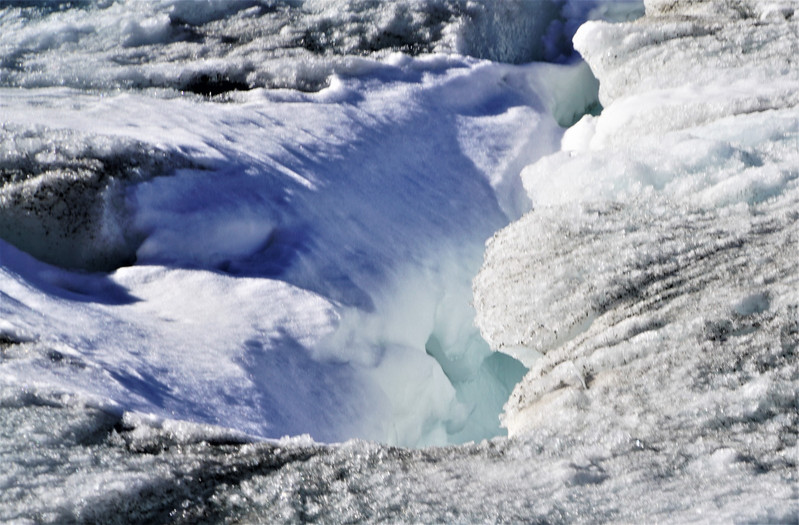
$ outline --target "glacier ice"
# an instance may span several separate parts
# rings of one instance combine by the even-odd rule
[[[180,167],[196,166],[196,162],[174,151],[166,151],[147,143],[113,136],[102,136],[65,129],[5,125],[0,134],[0,237],[45,261],[65,267],[105,271],[133,262],[136,258],[137,240],[127,227],[130,212],[125,203],[126,187],[149,178],[170,173]]]
[[[315,92],[329,85],[332,76],[357,73],[364,65],[363,57],[382,58],[393,51],[408,54],[455,53],[512,63],[522,63],[534,60],[566,60],[572,56],[571,37],[580,21],[592,17],[627,17],[638,10],[640,2],[621,1],[622,9],[608,9],[614,2],[601,1],[517,0],[484,3],[467,0],[403,0],[387,2],[368,0],[257,0],[215,1],[175,0],[106,2],[78,2],[73,9],[58,9],[58,3],[13,3],[3,9],[3,33],[0,37],[4,57],[0,63],[0,85],[33,87],[66,86],[83,89],[135,88],[187,92],[210,96],[262,87],[291,88]]]
[[[179,9],[181,2],[101,4],[128,39],[116,63],[96,47],[88,52],[97,69],[65,89],[50,85],[83,55],[66,56],[90,31],[76,10],[100,5],[74,2],[36,29],[18,19],[32,11],[14,10],[3,49],[14,49],[25,30],[31,52],[9,53],[2,66],[35,88],[0,91],[5,135],[59,136],[79,153],[75,170],[102,160],[92,149],[99,143],[138,148],[172,161],[126,181],[122,222],[135,233],[137,264],[108,273],[82,273],[49,266],[2,241],[0,250],[0,519],[16,522],[519,522],[562,523],[631,522],[795,522],[799,515],[796,250],[798,136],[794,70],[788,60],[796,44],[796,2],[650,0],[645,19],[613,25],[594,22],[577,31],[576,45],[598,77],[603,112],[585,117],[563,136],[554,119],[567,123],[591,105],[589,90],[571,89],[580,68],[548,65],[511,66],[445,54],[342,56],[286,67],[287,86],[324,88],[314,94],[257,89],[237,94],[240,78],[200,58],[168,57],[151,69],[131,62],[151,47],[173,51],[184,47],[155,44],[167,32],[158,6]],[[268,15],[264,2],[245,1],[186,10],[180,32],[199,25],[221,44],[228,18],[239,28]],[[234,90],[211,100],[175,91],[168,81],[149,91],[121,81],[110,92],[73,89],[138,71],[166,80],[191,69],[211,74],[196,90]],[[506,399],[503,421],[512,436],[462,445],[409,449],[359,440],[322,445],[354,436],[420,445],[493,436],[488,417],[467,417],[475,398],[492,390],[493,411]],[[380,3],[336,2],[345,19],[361,6],[391,23],[444,4],[436,2]],[[484,237],[515,218],[489,242],[473,296],[484,341],[470,324],[470,278],[479,268]],[[561,3],[584,19],[594,8],[624,20],[636,5]],[[35,59],[50,60],[58,49],[65,69],[36,70]],[[524,368],[506,354],[517,355],[531,369],[509,396]],[[554,43],[577,28],[555,27]]]
[[[318,93],[259,89],[239,94],[236,101],[160,97],[141,92],[95,93],[65,88],[3,89],[2,100],[9,155],[3,167],[11,176],[20,158],[45,175],[22,181],[57,193],[61,176],[80,190],[69,202],[87,216],[30,215],[26,206],[62,206],[28,195],[23,206],[4,200],[6,239],[42,259],[69,268],[117,271],[86,275],[40,264],[4,242],[0,244],[2,291],[9,299],[0,303],[1,316],[36,339],[30,355],[7,362],[2,372],[12,383],[26,383],[26,368],[42,369],[36,384],[53,383],[118,402],[124,409],[227,426],[264,438],[305,433],[327,442],[359,437],[406,445],[441,444],[481,439],[502,433],[497,416],[524,369],[512,360],[494,357],[472,322],[470,278],[479,268],[485,238],[529,207],[517,175],[520,167],[556,149],[562,132],[541,96],[545,88],[528,83],[530,77],[557,75],[541,64],[513,65],[443,55],[375,61],[360,76],[339,79]],[[47,357],[53,348],[77,365],[54,367]],[[131,161],[114,173],[120,157]]]

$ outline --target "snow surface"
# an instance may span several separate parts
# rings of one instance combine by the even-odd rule
[[[210,94],[261,87],[280,87],[316,91],[329,85],[331,75],[357,74],[364,65],[363,56],[380,57],[398,51],[414,55],[429,53],[456,53],[503,62],[522,63],[534,60],[562,61],[572,56],[571,36],[582,21],[591,18],[624,18],[639,15],[640,1],[611,2],[600,0],[504,0],[500,2],[476,2],[472,0],[396,0],[389,2],[374,0],[192,0],[33,2],[13,0],[2,14],[0,85],[32,87],[65,86],[85,89],[156,88]]]
[[[518,167],[556,148],[562,131],[526,80],[538,66],[508,66],[459,58],[396,58],[398,65],[373,63],[371,72],[315,93],[251,91],[234,103],[155,98],[134,93],[100,95],[59,88],[3,92],[3,116],[16,148],[7,163],[32,158],[37,170],[26,179],[5,188],[7,240],[55,264],[107,270],[110,263],[136,260],[136,266],[74,280],[67,271],[41,267],[4,243],[3,291],[16,302],[2,305],[4,317],[47,347],[56,340],[90,362],[85,374],[48,369],[38,380],[56,374],[57,381],[110,397],[129,409],[225,425],[268,437],[307,432],[324,442],[359,437],[409,444],[489,437],[499,431],[496,417],[512,386],[482,363],[491,354],[472,325],[469,281],[479,265],[484,239],[523,210]],[[115,174],[108,167],[132,149],[152,153],[141,175]],[[431,335],[453,366],[465,369],[451,380],[424,348]],[[38,199],[38,192],[58,193],[59,181],[79,178],[81,185],[66,200]],[[15,303],[32,304],[43,320],[33,322]],[[489,414],[469,419],[481,396]],[[39,272],[47,283],[32,289],[27,282]],[[76,208],[87,216],[71,222],[62,218]],[[4,367],[4,374],[24,380],[25,374],[11,371],[22,363]],[[28,142],[16,137],[23,133],[36,136]]]
[[[793,63],[797,37],[797,2],[646,1],[648,16],[631,23],[588,23],[584,19],[634,17],[637,3],[317,2],[13,2],[0,11],[0,519],[15,522],[796,522],[799,518],[799,342],[795,262],[799,117]],[[541,57],[560,63],[570,54],[566,40],[576,31],[575,44],[599,79],[598,85],[583,64],[508,64]],[[499,433],[497,413],[512,436],[485,440]]]

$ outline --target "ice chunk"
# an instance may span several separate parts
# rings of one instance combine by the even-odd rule
[[[680,202],[709,207],[761,202],[795,186],[797,175],[795,168],[799,130],[797,123],[797,111],[791,108],[722,119],[686,130],[644,136],[632,144],[596,149],[585,145],[593,129],[601,128],[605,115],[594,121],[586,119],[570,130],[563,139],[563,151],[524,169],[522,173],[525,188],[536,207],[569,202],[608,201],[621,201],[652,198],[655,194]]]
[[[675,129],[698,124],[729,115],[796,105],[796,85],[799,80],[799,72],[790,63],[799,50],[799,44],[794,36],[795,20],[780,19],[764,24],[756,16],[767,4],[759,2],[665,2],[656,7],[649,5],[651,15],[635,23],[613,24],[605,22],[590,22],[581,27],[574,39],[575,46],[601,81],[599,95],[602,105],[608,109],[616,100],[624,99],[624,103],[615,104],[615,112],[636,115],[635,122],[625,121],[633,127],[614,126],[613,138],[621,142],[652,130]],[[731,18],[722,23],[722,13],[727,13]]]

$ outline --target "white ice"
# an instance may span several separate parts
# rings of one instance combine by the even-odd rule
[[[635,2],[612,7],[600,2],[507,2],[495,5],[461,1],[348,2],[163,2],[89,2],[79,5],[13,4],[1,10],[0,109],[3,114],[0,156],[4,180],[0,198],[0,274],[5,338],[28,345],[2,368],[4,383],[81,392],[101,405],[144,414],[222,425],[263,438],[306,433],[323,442],[358,437],[415,446],[477,440],[502,433],[497,416],[525,368],[505,355],[492,353],[474,326],[469,284],[480,263],[485,238],[530,208],[518,175],[522,167],[558,148],[563,129],[596,103],[596,82],[584,65],[508,65],[477,58],[522,62],[535,58],[566,60],[579,19],[634,16]]]
[[[611,497],[655,520],[654,515],[670,521],[796,521],[796,464],[799,387],[797,344],[796,206],[799,201],[799,125],[797,69],[791,63],[797,51],[797,2],[782,2],[778,10],[759,2],[714,2],[648,2],[646,18],[621,25],[589,21],[578,30],[574,43],[598,77],[603,111],[598,117],[586,116],[563,136],[561,151],[523,169],[522,179],[535,209],[494,236],[488,244],[484,264],[474,283],[477,323],[492,348],[514,355],[532,367],[504,407],[503,420],[511,435],[527,441],[543,434],[591,444],[589,457],[572,462],[603,485],[617,481],[606,466],[627,457],[627,486]],[[645,464],[661,474],[659,479],[650,479],[647,509],[627,499]],[[630,445],[641,453],[620,451]],[[566,447],[565,458],[577,452]]]
[[[355,0],[304,0],[292,1],[246,0],[168,0],[107,2],[79,2],[74,9],[60,9],[58,4],[31,4],[25,9],[11,5],[4,10],[0,45],[4,58],[0,65],[0,84],[29,87],[64,86],[89,89],[148,88],[203,93],[261,87],[277,87],[316,91],[330,84],[330,76],[357,73],[363,65],[362,56],[383,57],[393,52],[461,54],[502,62],[523,63],[535,60],[561,61],[572,54],[571,38],[581,21],[591,18],[626,18],[640,13],[640,0],[556,0],[477,2],[470,0],[397,0],[390,2]]]

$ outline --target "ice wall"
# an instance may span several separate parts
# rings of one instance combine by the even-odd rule
[[[575,45],[599,78],[603,113],[597,117],[587,116],[566,133],[560,152],[527,167],[521,175],[535,210],[495,235],[488,244],[484,264],[473,284],[478,325],[492,348],[517,356],[532,368],[506,404],[503,421],[512,436],[566,435],[597,442],[596,459],[612,457],[614,448],[630,441],[660,457],[655,463],[666,478],[675,479],[713,470],[719,475],[742,469],[781,472],[795,484],[799,390],[797,347],[797,217],[799,166],[799,77],[793,61],[797,53],[797,2],[650,2],[644,19],[629,23],[587,22],[575,35]],[[741,497],[759,505],[757,491],[721,481],[726,498]]]

